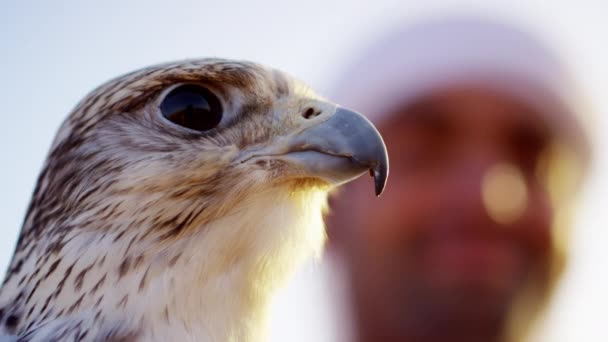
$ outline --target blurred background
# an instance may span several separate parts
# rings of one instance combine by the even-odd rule
[[[0,8],[0,75],[3,131],[0,135],[0,147],[4,162],[0,171],[0,270],[5,270],[10,260],[25,210],[38,173],[56,130],[65,116],[86,93],[108,79],[146,65],[178,59],[213,56],[257,61],[283,70],[305,81],[322,94],[328,94],[336,80],[355,59],[353,55],[395,26],[443,14],[470,13],[514,23],[538,35],[558,50],[569,64],[588,98],[593,114],[590,118],[595,157],[577,209],[572,238],[572,248],[569,266],[546,316],[532,337],[531,341],[606,341],[605,310],[608,305],[608,253],[604,245],[608,240],[608,220],[604,210],[608,193],[608,134],[608,104],[605,93],[608,89],[608,24],[605,19],[608,6],[600,1],[533,1],[515,4],[510,1],[426,1],[422,3],[383,0],[369,1],[326,1],[314,0],[290,4],[284,1],[171,1],[112,1],[96,2],[70,1],[4,1]],[[336,341],[344,339],[336,309],[331,303],[332,291],[327,275],[335,271],[325,263],[310,262],[276,298],[271,323],[271,341]]]

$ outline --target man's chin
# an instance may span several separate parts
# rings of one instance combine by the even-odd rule
[[[468,322],[473,324],[477,323],[481,324],[487,320],[500,320],[508,315],[515,296],[513,293],[508,293],[484,286],[473,286],[468,283],[466,287],[445,289],[427,289],[426,293],[420,293],[418,304],[421,305],[421,312],[425,312],[431,320],[440,320],[445,319],[464,324]]]
[[[394,298],[390,306],[392,311],[387,317],[397,318],[400,322],[395,322],[393,326],[399,326],[406,330],[413,329],[424,335],[433,336],[437,334],[437,338],[429,339],[435,341],[479,341],[475,339],[453,339],[453,336],[464,336],[473,337],[481,330],[487,329],[501,332],[506,326],[511,313],[514,295],[483,286],[474,285],[469,283],[449,288],[426,287],[424,283],[412,284],[401,295],[398,306]]]
[[[430,290],[453,292],[456,296],[459,293],[474,293],[503,296],[511,294],[522,286],[531,263],[521,248],[511,241],[472,239],[448,239],[429,245],[417,256],[418,263],[416,267],[418,275],[412,278],[422,280]]]

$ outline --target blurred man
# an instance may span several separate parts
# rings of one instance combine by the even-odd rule
[[[433,21],[395,33],[379,41],[354,66],[337,88],[336,101],[367,114],[380,130],[388,147],[391,165],[388,188],[380,200],[374,198],[366,184],[358,182],[347,188],[335,202],[330,220],[330,246],[347,270],[355,332],[359,341],[499,341],[520,339],[542,308],[563,268],[564,252],[558,243],[563,234],[564,210],[587,160],[587,142],[575,108],[577,90],[559,61],[543,45],[519,30],[495,22],[465,18]]]

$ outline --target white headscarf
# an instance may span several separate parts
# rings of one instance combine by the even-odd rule
[[[330,98],[341,105],[361,112],[377,125],[381,126],[388,116],[417,98],[439,88],[462,84],[483,86],[508,94],[536,108],[548,124],[556,129],[560,138],[570,141],[586,162],[588,155],[588,141],[580,119],[580,114],[576,109],[580,103],[579,91],[564,65],[550,49],[523,31],[502,23],[474,17],[451,17],[427,21],[416,26],[402,28],[384,37],[368,48],[344,75],[334,88]]]

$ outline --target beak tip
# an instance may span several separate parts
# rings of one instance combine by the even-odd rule
[[[382,166],[374,168],[373,170],[370,170],[370,173],[374,179],[375,187],[375,194],[378,198],[382,194],[385,188],[387,180],[388,174],[388,167],[387,167],[383,165]]]

